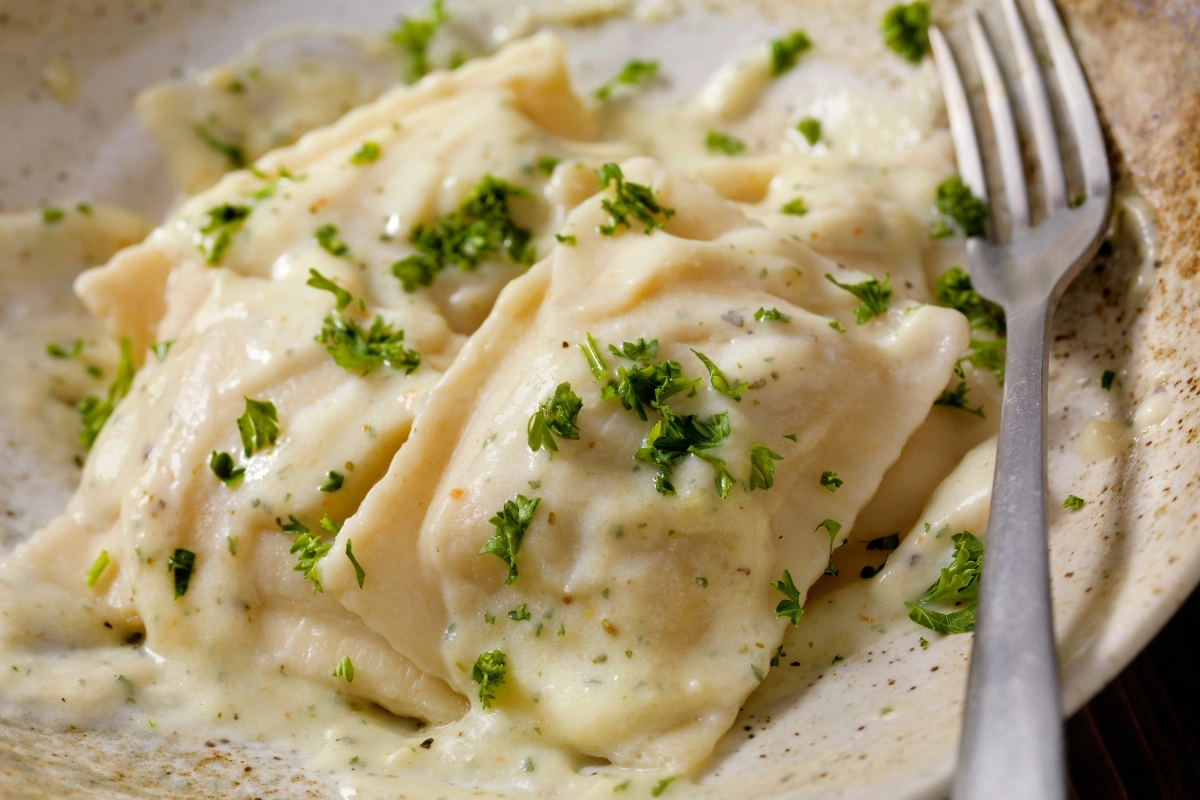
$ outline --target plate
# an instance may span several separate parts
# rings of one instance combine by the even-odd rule
[[[1200,312],[1200,231],[1195,226],[1200,123],[1200,71],[1194,44],[1200,24],[1165,3],[1126,6],[1071,0],[1063,8],[1108,129],[1121,209],[1103,252],[1067,292],[1053,324],[1049,413],[1050,497],[1074,494],[1089,500],[1079,513],[1053,508],[1050,533],[1054,604],[1064,687],[1064,713],[1073,713],[1123,668],[1166,622],[1200,580],[1200,373],[1196,359]],[[13,2],[0,5],[0,209],[9,210],[83,198],[114,203],[160,219],[174,198],[161,161],[129,111],[132,94],[152,83],[230,58],[248,41],[288,23],[331,29],[383,30],[394,24],[396,10],[364,0],[336,4],[274,0],[198,4]],[[864,615],[863,628],[836,640],[821,635],[821,618],[848,613],[843,593],[816,589],[808,625],[784,643],[812,665],[767,682],[749,701],[702,776],[695,797],[936,797],[944,795],[954,763],[971,637],[943,637],[921,649],[914,629],[878,631]],[[240,795],[329,796],[334,786],[286,750],[239,742],[97,731],[39,732],[8,718],[0,726],[0,781],[18,797],[141,797],[158,794],[198,797]],[[592,86],[627,58],[653,53],[674,66],[677,94],[685,94],[728,57],[793,25],[816,28],[834,12],[854,17],[844,36],[870,36],[887,2],[707,4],[673,15],[673,3],[587,2],[593,24],[565,28],[579,85]],[[46,408],[37,426],[17,427],[7,389],[0,424],[11,457],[0,464],[0,542],[6,550],[59,511],[76,477],[67,450],[42,443],[72,416]],[[15,259],[0,266],[6,291],[0,302],[0,329],[11,342],[34,309],[68,315],[82,312],[64,293],[73,272],[28,276]],[[511,10],[464,3],[458,11],[485,31],[511,18]],[[1080,401],[1107,368],[1117,376],[1099,412]],[[947,5],[935,12],[955,32],[965,10]],[[668,19],[653,25],[633,21],[656,13]],[[78,95],[66,103],[71,88],[62,76],[75,76]],[[844,647],[859,656],[832,665]]]

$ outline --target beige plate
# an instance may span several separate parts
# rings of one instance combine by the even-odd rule
[[[1138,192],[1157,209],[1162,246],[1143,268],[1152,287],[1137,311],[1123,300],[1141,261],[1132,240],[1119,236],[1068,291],[1054,323],[1051,377],[1114,369],[1118,376],[1108,408],[1110,420],[1130,419],[1137,404],[1156,391],[1164,392],[1171,408],[1164,421],[1120,455],[1089,465],[1074,454],[1070,442],[1088,420],[1063,391],[1050,390],[1050,494],[1086,496],[1090,504],[1078,514],[1052,513],[1051,543],[1055,607],[1068,713],[1082,705],[1138,653],[1200,581],[1200,369],[1200,226],[1200,18],[1186,0],[1118,4],[1100,0],[1064,0],[1067,18],[1106,121],[1121,192]],[[171,201],[161,165],[127,109],[133,91],[188,68],[209,65],[234,55],[245,42],[285,22],[382,30],[394,23],[386,4],[369,1],[269,0],[180,3],[102,0],[0,0],[0,208],[13,209],[79,197],[117,202],[157,217]],[[838,666],[795,670],[753,697],[702,779],[718,795],[736,797],[936,797],[943,794],[953,765],[970,636],[938,637],[923,651],[912,628],[880,633],[864,621],[857,656]],[[231,742],[93,732],[41,733],[0,721],[0,787],[19,797],[330,796],[330,785],[290,754]],[[620,20],[569,32],[580,83],[589,86],[616,63],[650,52],[698,77],[747,45],[836,5],[859,19],[877,20],[888,3],[859,0],[784,8],[782,3],[743,4],[733,23],[695,12],[652,28]],[[0,525],[0,551],[44,522],[64,504],[74,474],[23,439],[12,418],[0,416],[0,432],[14,454],[0,468],[0,495],[7,511]],[[0,294],[0,331],[13,324],[13,305],[64,288],[70,276],[48,275],[15,288],[10,266],[0,265],[6,291]],[[39,75],[54,61],[69,65],[80,80],[79,100],[57,103],[39,87]],[[805,651],[806,664],[829,664],[830,641],[791,641],[788,650]],[[597,9],[635,4],[590,2]]]

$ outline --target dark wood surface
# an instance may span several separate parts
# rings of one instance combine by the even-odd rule
[[[1199,589],[1136,660],[1067,724],[1068,756],[1072,797],[1081,800],[1135,800],[1139,798],[1200,798],[1200,643],[1200,593]]]

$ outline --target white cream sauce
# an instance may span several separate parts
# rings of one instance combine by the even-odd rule
[[[542,34],[342,114],[332,97],[371,100],[398,62],[374,40],[344,38],[353,63],[315,61],[312,70],[272,69],[270,41],[235,63],[142,95],[138,108],[190,198],[149,236],[78,279],[76,292],[107,330],[38,321],[3,383],[24,386],[13,414],[36,416],[37,397],[75,401],[88,387],[78,362],[38,359],[43,342],[85,336],[85,354],[111,375],[118,337],[130,338],[142,369],[86,459],[81,487],[62,514],[0,566],[0,636],[12,668],[0,670],[6,714],[51,729],[127,726],[160,732],[191,730],[297,748],[334,775],[343,796],[455,797],[524,789],[575,797],[606,796],[623,787],[645,793],[665,778],[695,776],[741,707],[770,701],[798,678],[771,670],[771,655],[822,628],[828,646],[852,658],[863,617],[894,626],[951,555],[950,530],[984,535],[1000,391],[992,377],[966,368],[970,396],[985,418],[934,405],[969,337],[962,315],[930,305],[932,278],[963,259],[961,241],[928,239],[934,189],[954,168],[932,65],[908,69],[898,89],[875,90],[843,64],[838,81],[808,81],[784,103],[762,47],[733,60],[691,101],[675,108],[601,107],[572,93],[559,40]],[[669,402],[680,413],[729,413],[731,436],[710,454],[724,459],[734,486],[722,501],[709,464],[690,456],[674,470],[675,497],[655,493],[650,468],[631,459],[652,422],[605,400],[577,347],[590,332],[603,346],[650,337],[701,386]],[[542,260],[528,270],[501,256],[406,293],[387,268],[412,253],[407,231],[454,209],[485,173],[529,189],[511,208]],[[362,321],[379,313],[423,358],[411,376],[382,367],[363,377],[338,367],[313,338],[335,299],[304,284],[313,268],[363,299]],[[593,169],[611,160],[675,211],[662,231],[607,236]],[[559,452],[529,452],[525,424],[539,403],[564,380],[584,399],[579,440],[561,440]],[[477,552],[493,531],[487,519],[517,493],[542,498],[519,555],[520,579],[506,586],[501,560]],[[291,514],[313,529],[324,514],[343,526],[318,571],[324,593],[302,578],[275,519]],[[235,425],[245,396],[273,400],[282,430],[274,448],[244,459]],[[31,214],[2,221],[0,262],[75,263],[29,244],[51,230]],[[260,174],[232,172],[195,138],[196,115],[233,127]],[[826,272],[847,283],[888,275],[895,290],[888,313],[858,326],[854,298],[823,279]],[[251,209],[216,267],[201,255],[207,211],[225,202]],[[509,668],[490,709],[483,709],[470,670],[477,655],[503,649]],[[808,608],[797,629],[776,617],[774,581],[788,568]],[[106,210],[95,265],[146,229]],[[750,491],[749,444],[764,443],[781,456],[772,488]],[[859,568],[881,559],[861,543],[897,531],[910,531],[874,580],[858,579]],[[187,594],[175,600],[166,560],[178,546],[197,553]],[[713,389],[694,349],[749,385],[738,402]],[[703,138],[715,125],[750,145],[737,157],[707,154]],[[208,470],[209,452],[229,451],[247,474],[228,488]],[[812,148],[792,130],[804,115],[822,117],[829,139]],[[1152,394],[1135,415],[1135,427],[1160,422],[1170,401]],[[313,240],[319,226],[334,225],[350,253],[337,258]],[[83,579],[101,549],[112,561],[92,588]],[[329,674],[343,655],[354,662],[353,683]],[[340,491],[318,491],[331,468],[346,475]],[[345,550],[350,541],[367,577],[360,589]],[[789,322],[756,322],[757,308],[779,308]],[[350,162],[366,141],[379,146],[375,162]],[[832,469],[846,482],[830,493],[817,480]],[[627,10],[628,4],[593,3],[594,16]],[[833,546],[840,577],[820,580]],[[61,228],[62,242],[85,242],[92,233]],[[780,211],[797,197],[810,209],[803,217]],[[169,339],[172,348],[160,361],[146,347]],[[536,169],[544,155],[560,160],[548,175]],[[843,523],[831,544],[821,520]],[[610,376],[622,361],[604,350]],[[52,425],[70,430],[66,411]]]

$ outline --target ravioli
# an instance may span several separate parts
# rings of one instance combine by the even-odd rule
[[[599,195],[581,204],[568,217],[562,231],[577,238],[505,288],[496,307],[434,390],[406,446],[339,535],[335,549],[351,538],[365,568],[379,576],[360,589],[349,564],[336,558],[321,563],[322,581],[338,600],[428,673],[440,676],[465,695],[478,697],[470,668],[480,654],[498,649],[506,655],[506,680],[487,713],[501,713],[567,747],[629,767],[697,766],[767,670],[786,623],[774,615],[778,595],[770,584],[786,568],[802,592],[831,564],[830,518],[847,528],[942,390],[969,335],[960,313],[899,301],[881,318],[855,325],[856,298],[825,280],[826,272],[849,284],[860,278],[747,217],[709,189],[644,159],[624,163],[625,179],[652,186],[658,202],[675,210],[662,232],[634,229],[609,238],[596,229],[611,222]],[[687,376],[702,378],[694,397],[676,393],[668,403],[677,414],[728,414],[729,435],[704,455],[721,459],[736,486],[722,500],[711,461],[686,455],[671,472],[674,495],[659,494],[651,466],[634,459],[654,422],[599,394],[619,365],[638,366],[605,350],[608,369],[598,382],[578,348],[590,333],[600,344],[658,340],[656,360],[673,359]],[[526,438],[529,417],[565,381],[582,399],[578,440],[562,440],[557,452],[532,452]],[[517,495],[540,499],[516,560],[520,574],[508,586],[504,561],[482,550],[494,530],[488,520]],[[778,455],[771,488],[752,488],[750,448],[758,443]],[[739,400],[714,389],[697,350],[744,384]],[[833,493],[821,484],[823,471],[835,471],[845,483]],[[756,321],[755,310],[777,309],[786,321]]]

